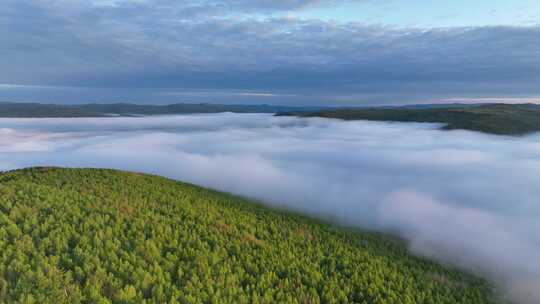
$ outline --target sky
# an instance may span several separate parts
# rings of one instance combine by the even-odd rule
[[[0,101],[70,103],[109,102],[126,102],[162,104],[175,102],[304,105],[377,105],[418,103],[479,102],[506,100],[510,102],[537,102],[540,94],[540,2],[532,0],[457,1],[397,0],[208,0],[177,1],[168,0],[4,0],[0,12]]]
[[[315,18],[328,21],[334,20],[344,22],[356,22],[419,28],[477,26],[533,26],[538,24],[540,19],[540,6],[536,0],[497,0],[493,1],[485,0],[478,0],[474,1],[466,0],[440,1],[410,0],[408,1],[389,0],[385,1],[353,1],[331,7],[322,6],[309,8],[295,15],[304,18]]]
[[[540,174],[540,133],[519,137],[498,136],[461,130],[441,131],[438,124],[358,121],[345,121],[315,118],[275,117],[271,114],[243,114],[223,113],[198,115],[60,119],[0,119],[0,170],[37,166],[104,167],[156,174],[254,198],[265,203],[329,219],[344,225],[394,233],[408,240],[412,252],[473,271],[492,281],[514,304],[540,304],[540,212],[538,178]]]

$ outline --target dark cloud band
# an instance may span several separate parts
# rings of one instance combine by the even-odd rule
[[[193,1],[182,4],[166,0],[146,1],[73,1],[68,5],[62,1],[10,1],[0,13],[0,62],[3,70],[0,74],[0,83],[82,87],[196,89],[277,91],[300,95],[310,92],[325,99],[340,95],[357,96],[370,96],[384,92],[389,95],[406,97],[461,96],[465,93],[480,95],[540,94],[540,56],[537,43],[540,39],[540,27],[490,27],[435,29],[400,29],[378,26],[276,17],[255,18],[243,10],[264,13],[270,10],[292,10],[311,5],[336,3],[331,1]]]

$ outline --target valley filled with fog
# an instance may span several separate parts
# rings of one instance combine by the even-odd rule
[[[43,119],[0,119],[0,170],[8,170],[32,166],[100,167],[152,173],[257,199],[274,206],[282,207],[321,217],[344,225],[394,233],[410,241],[411,251],[477,272],[495,281],[510,298],[526,303],[540,302],[540,211],[538,179],[540,175],[540,134],[518,137],[495,136],[466,131],[440,131],[437,124],[344,121],[316,118],[275,117],[270,114],[237,114],[225,113],[175,116]]]

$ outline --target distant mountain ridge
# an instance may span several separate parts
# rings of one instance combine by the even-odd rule
[[[66,105],[31,103],[7,103],[0,103],[0,118],[58,118],[132,116],[161,115],[167,115],[232,112],[237,113],[272,113],[278,116],[322,117],[349,120],[361,120],[444,123],[444,130],[461,129],[501,135],[522,135],[540,131],[540,105],[534,104],[461,104],[457,103],[445,104],[418,104],[398,106],[360,106],[338,107],[308,106],[250,105],[232,105],[201,103],[197,104],[183,103],[164,105],[135,104],[127,103]]]
[[[487,104],[462,104],[458,103],[440,104],[422,104],[379,106],[288,106],[263,104],[253,105],[197,103],[179,103],[164,105],[159,105],[124,103],[117,103],[105,104],[97,103],[62,105],[64,104],[35,103],[0,102],[0,117],[7,118],[76,117],[97,117],[120,116],[155,115],[187,114],[204,113],[219,113],[223,112],[244,113],[301,113],[340,110],[385,109],[417,109],[468,108],[489,105]],[[532,104],[515,105],[522,108],[540,109],[540,105]]]
[[[230,112],[239,113],[264,113],[317,111],[329,108],[312,106],[304,107],[281,106],[267,105],[230,105],[201,103],[197,104],[183,103],[164,105],[133,104],[129,103],[97,104],[98,103],[75,105],[43,104],[39,103],[20,103],[4,102],[0,104],[0,117],[7,118],[43,118],[48,117],[52,118],[59,117],[97,117],[120,116],[155,115],[185,114]]]
[[[229,112],[238,113],[277,113],[281,115],[291,113],[311,113],[324,111],[343,110],[384,109],[433,109],[468,108],[481,106],[487,104],[461,104],[457,103],[445,104],[419,104],[388,106],[288,106],[263,104],[255,105],[246,105],[198,103],[179,103],[164,105],[159,105],[124,103],[116,103],[106,104],[94,103],[75,105],[71,105],[36,103],[28,103],[0,102],[0,118],[32,118],[91,117],[129,116],[148,115],[162,115]],[[540,108],[540,105],[530,104],[518,105],[524,108]]]

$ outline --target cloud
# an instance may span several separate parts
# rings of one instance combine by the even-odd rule
[[[178,3],[166,0],[128,1],[20,1],[8,0],[0,14],[0,60],[4,73],[0,74],[0,82],[25,85],[86,87],[95,89],[61,97],[63,102],[73,97],[90,101],[103,96],[97,88],[116,90],[139,88],[151,89],[269,91],[298,96],[294,98],[273,97],[276,102],[280,100],[302,103],[330,103],[335,100],[345,103],[374,101],[387,102],[398,99],[428,99],[467,95],[539,95],[540,58],[536,42],[540,37],[540,27],[482,27],[437,29],[395,28],[354,23],[344,23],[316,20],[305,20],[267,13],[271,11],[296,10],[309,5],[336,5],[339,1],[194,1]],[[165,100],[164,95],[153,92],[147,99]],[[48,98],[34,92],[28,96]],[[136,98],[139,91],[135,90],[131,95]],[[8,97],[23,96],[12,93]],[[207,102],[215,97],[208,95]]]
[[[540,225],[530,219],[526,219],[510,216],[503,216],[479,209],[448,206],[448,203],[439,202],[427,196],[413,192],[401,191],[389,196],[380,209],[381,218],[383,225],[392,227],[411,241],[411,249],[415,252],[434,258],[442,258],[466,269],[473,269],[489,277],[494,278],[505,284],[506,291],[510,298],[521,303],[536,303],[539,298],[536,290],[539,283],[540,264],[536,262],[538,258],[538,235],[530,236],[526,229],[539,229]],[[534,261],[530,263],[522,261]],[[485,267],[489,265],[494,267]]]
[[[47,86],[29,85],[21,85],[4,83],[0,83],[0,90],[30,90],[49,89],[63,89],[60,87]]]
[[[145,7],[150,6],[181,11],[186,10],[192,12],[195,8],[200,10],[215,11],[255,11],[265,13],[276,11],[291,11],[316,6],[327,6],[361,1],[339,0],[194,0],[182,2],[171,0],[155,0],[151,1],[145,0],[94,0],[90,1],[78,0],[38,0],[41,5],[48,6],[52,5],[63,6],[68,10],[81,9],[93,9],[97,8],[114,9],[124,9],[132,7]]]
[[[206,114],[200,115],[126,118],[40,119],[1,119],[0,170],[39,165],[54,165],[84,167],[108,167],[153,173],[259,199],[271,204],[326,218],[349,226],[393,232],[409,240],[414,252],[477,272],[496,282],[506,296],[519,303],[538,303],[540,299],[537,286],[540,281],[540,206],[537,202],[540,192],[537,182],[540,171],[540,134],[517,138],[487,135],[466,131],[439,131],[437,124],[393,123],[276,117],[265,114]]]

